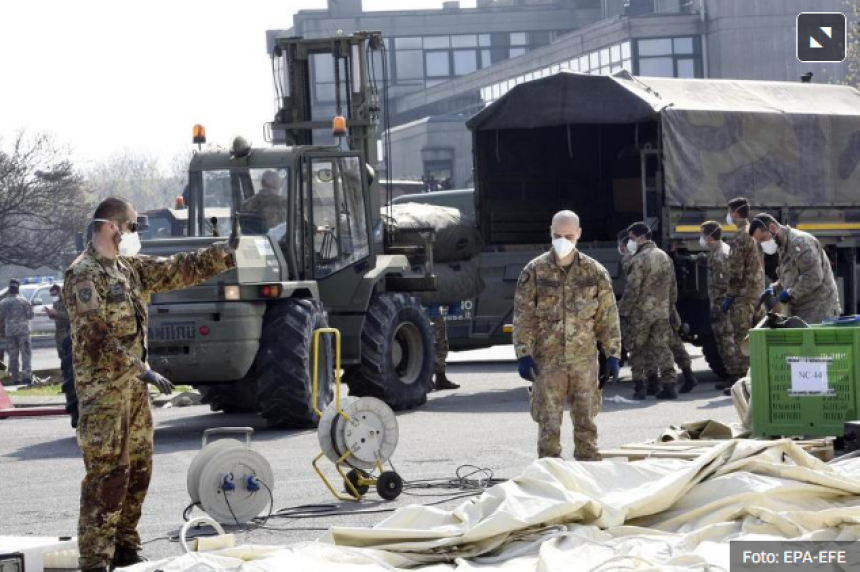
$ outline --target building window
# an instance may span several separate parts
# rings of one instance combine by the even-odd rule
[[[695,37],[679,37],[677,38],[662,38],[642,39],[637,41],[637,66],[636,75],[644,76],[661,77],[693,78],[702,77],[701,52],[699,39]]]
[[[425,75],[424,71],[423,52],[418,50],[411,50],[407,51],[397,51],[395,56],[396,66],[396,80],[420,79],[424,79]]]
[[[472,73],[478,69],[478,52],[474,50],[456,50],[454,53],[454,74],[458,76]]]
[[[450,77],[450,56],[448,51],[429,51],[425,53],[426,75],[428,78],[437,77]]]
[[[528,33],[510,33],[510,46],[521,46],[528,45]]]

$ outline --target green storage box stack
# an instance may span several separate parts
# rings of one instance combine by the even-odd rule
[[[752,395],[753,436],[768,438],[782,436],[843,436],[843,422],[857,419],[860,408],[860,329],[857,325],[839,326],[824,324],[805,329],[755,329],[750,332],[750,352]]]

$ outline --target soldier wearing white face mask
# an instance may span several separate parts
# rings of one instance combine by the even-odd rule
[[[823,247],[815,237],[805,232],[779,224],[770,214],[760,213],[750,222],[749,233],[761,246],[765,254],[779,254],[778,280],[762,293],[762,297],[769,295],[776,295],[781,303],[788,306],[790,314],[798,317],[811,324],[821,323],[826,319],[840,315],[840,306],[837,288],[832,268]]]

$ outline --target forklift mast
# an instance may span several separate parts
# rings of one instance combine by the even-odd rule
[[[270,127],[272,134],[279,134],[288,146],[314,146],[314,130],[332,130],[335,135],[344,139],[350,151],[359,151],[367,165],[374,167],[378,161],[377,144],[380,107],[378,84],[384,89],[388,69],[375,69],[373,54],[380,52],[385,63],[385,46],[380,32],[359,32],[352,34],[320,39],[284,38],[277,40],[272,54],[275,85],[280,106]],[[320,117],[313,108],[311,94],[311,55],[328,54],[333,58],[336,105],[336,116]],[[370,192],[370,212],[379,213],[379,192]]]

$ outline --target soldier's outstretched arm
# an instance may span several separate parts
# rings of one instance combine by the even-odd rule
[[[603,350],[606,357],[621,357],[621,339],[619,315],[611,280],[608,274],[605,270],[598,280],[598,290],[597,294],[598,306],[595,321],[595,335]]]
[[[517,358],[521,358],[525,356],[533,356],[538,326],[537,318],[535,313],[536,303],[536,279],[532,265],[527,265],[520,274],[515,294],[513,320],[513,341]]]
[[[631,314],[633,309],[637,304],[640,297],[644,275],[644,271],[643,264],[632,263],[626,279],[624,291],[618,309],[620,316],[628,318]]]
[[[70,309],[71,321],[71,332],[81,358],[93,369],[102,370],[113,376],[134,372],[137,377],[148,370],[144,363],[121,343],[120,337],[134,334],[138,328],[136,318],[131,317],[112,326],[108,325],[106,313],[106,304],[99,293],[94,282],[89,276],[73,277],[68,276],[64,285],[64,296]]]
[[[157,257],[139,256],[127,259],[135,268],[141,278],[144,290],[150,293],[156,293],[192,287],[228,270],[235,266],[235,258],[224,245],[215,245],[192,253],[180,253],[170,257]]]
[[[800,250],[797,254],[796,262],[798,270],[798,277],[796,282],[790,289],[790,294],[792,298],[800,299],[805,298],[811,295],[822,286],[824,277],[823,273],[822,262],[815,244],[808,240],[797,241]]]

